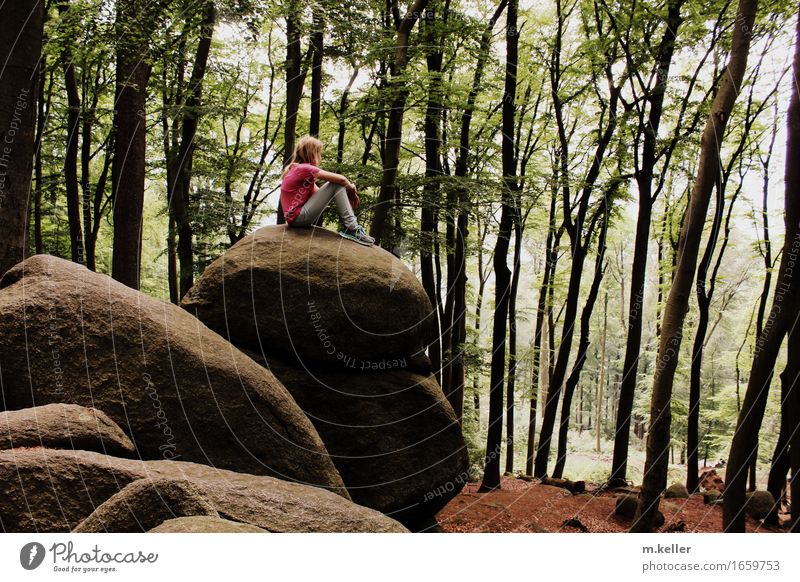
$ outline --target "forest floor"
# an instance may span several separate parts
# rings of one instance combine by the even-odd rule
[[[600,492],[597,487],[587,483],[587,493],[574,495],[564,489],[512,477],[503,477],[501,490],[478,494],[479,483],[469,483],[436,517],[445,532],[459,533],[472,532],[590,532],[595,533],[624,532],[628,530],[630,521],[615,514],[615,491]],[[661,500],[660,509],[665,517],[665,525],[658,531],[707,532],[722,532],[722,506],[704,505],[702,494],[696,494],[687,499]],[[746,526],[747,532],[774,532],[786,530],[772,528],[747,516]]]

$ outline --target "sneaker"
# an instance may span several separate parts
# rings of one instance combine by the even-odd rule
[[[366,246],[372,246],[376,242],[374,238],[368,235],[362,226],[357,225],[355,229],[345,229],[339,232],[342,237]]]

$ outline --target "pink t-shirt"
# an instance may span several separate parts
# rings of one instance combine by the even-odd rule
[[[319,167],[306,163],[300,163],[294,165],[283,178],[281,185],[281,204],[285,220],[289,225],[293,222],[304,205],[315,191],[315,176],[320,171]]]

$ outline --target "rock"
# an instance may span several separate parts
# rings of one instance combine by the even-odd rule
[[[99,408],[124,429],[133,442],[140,457],[147,459],[180,459],[253,474],[264,474],[321,486],[347,494],[317,432],[282,385],[269,373],[181,308],[147,296],[74,263],[39,254],[15,266],[0,279],[0,370],[6,409],[61,402]]]
[[[182,306],[237,346],[300,360],[311,367],[316,362],[339,365],[358,371],[407,368],[411,357],[424,349],[434,333],[431,304],[416,276],[395,256],[381,248],[359,245],[323,228],[288,228],[284,226],[267,226],[242,239],[209,266],[184,298]]]
[[[771,493],[767,491],[758,490],[747,494],[746,498],[745,513],[757,520],[765,519],[770,513],[775,505],[775,500]]]
[[[577,518],[570,518],[565,520],[564,520],[562,524],[561,528],[567,527],[571,528],[576,529],[583,533],[589,533],[589,529]]]
[[[666,489],[664,493],[664,499],[689,499],[689,494],[688,489],[682,483],[675,482]]]
[[[269,533],[268,531],[253,525],[240,523],[224,519],[207,516],[194,516],[190,517],[182,517],[168,520],[156,527],[148,531],[148,533]]]
[[[702,490],[708,491],[715,490],[723,493],[725,487],[725,483],[714,468],[704,468],[700,470],[699,479],[699,485]]]
[[[620,495],[616,497],[615,506],[615,513],[627,519],[632,519],[635,517],[638,506],[638,497],[631,495]]]
[[[637,495],[625,494],[616,496],[615,507],[615,514],[632,521],[636,517],[639,501]],[[659,529],[665,524],[665,518],[661,511],[656,511],[656,514],[654,518],[653,529]]]
[[[451,407],[434,377],[426,377],[405,371],[378,373],[308,373],[271,359],[271,370],[290,392],[317,429],[353,500],[357,503],[381,511],[415,530],[441,510],[468,483],[468,455],[460,426]]]
[[[684,521],[680,520],[671,524],[665,529],[665,533],[682,533],[686,531],[686,524]]]
[[[586,491],[585,481],[572,481],[568,479],[558,478],[551,478],[546,476],[541,480],[541,484],[565,489],[571,493],[576,494],[582,493]]]
[[[74,533],[134,533],[150,530],[167,520],[180,517],[203,516],[219,517],[218,512],[189,481],[183,479],[145,478],[133,482],[105,501],[73,530]]]
[[[713,489],[703,493],[703,500],[704,504],[713,504],[718,500],[722,499],[722,494],[717,490]]]
[[[178,479],[188,481],[209,502],[222,518],[253,525],[272,532],[406,532],[402,525],[378,512],[358,505],[330,491],[274,478],[233,472],[181,461],[146,461],[122,459],[91,452],[32,448],[0,451],[0,527],[7,532],[69,532],[89,516],[100,505],[131,483],[140,479]]]
[[[119,426],[104,413],[96,409],[70,404],[50,404],[31,408],[4,412],[0,412],[0,449],[6,449],[22,447],[39,447],[75,449],[100,452],[117,456],[132,456],[135,451],[133,444]]]

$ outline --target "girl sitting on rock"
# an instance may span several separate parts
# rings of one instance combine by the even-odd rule
[[[290,227],[306,227],[314,225],[324,211],[329,202],[333,199],[345,227],[339,234],[343,237],[369,247],[374,241],[358,223],[353,211],[360,203],[356,186],[343,175],[326,171],[320,168],[323,145],[321,141],[312,136],[305,136],[297,142],[289,163],[283,170],[281,186],[281,204],[285,220]],[[326,184],[319,189],[316,184],[317,179],[326,180]]]

